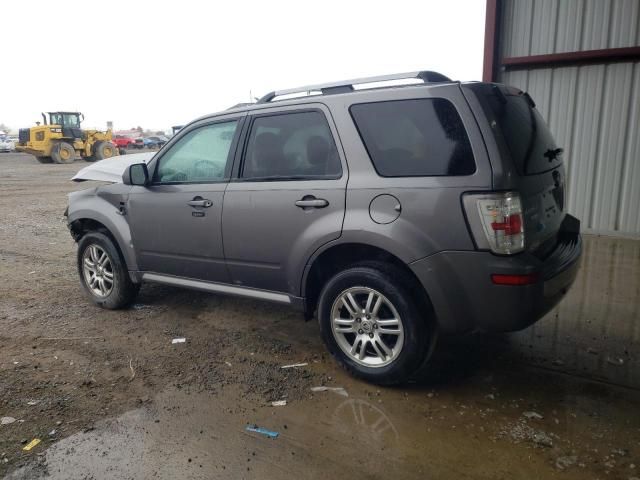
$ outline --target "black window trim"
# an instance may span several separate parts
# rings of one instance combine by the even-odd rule
[[[382,178],[432,178],[439,177],[450,178],[469,177],[475,175],[478,171],[478,167],[475,155],[473,152],[473,146],[467,128],[464,124],[463,118],[455,104],[449,98],[443,97],[417,97],[413,98],[405,98],[366,102],[362,102],[352,103],[349,107],[349,113],[352,121],[358,133],[362,144],[377,175]],[[470,147],[471,153],[473,157],[473,164],[474,168],[472,172],[464,175],[439,174],[427,175],[383,175],[378,170],[360,129],[353,115],[352,108],[359,105],[369,105],[383,103],[423,100],[434,100],[436,99],[445,100],[451,104],[455,110],[465,130]]]
[[[302,108],[300,109],[291,109],[275,111],[271,111],[253,114],[250,112],[246,123],[246,127],[241,149],[239,156],[240,158],[238,167],[230,181],[246,183],[249,182],[280,182],[340,180],[344,174],[342,160],[339,154],[338,145],[331,129],[331,125],[327,116],[323,110],[319,108]],[[340,171],[340,175],[306,176],[302,175],[298,176],[280,177],[242,177],[249,141],[253,128],[254,123],[258,118],[269,117],[291,114],[306,113],[317,112],[322,115],[326,123],[339,159]]]
[[[242,115],[241,116],[221,119],[212,119],[205,122],[196,124],[187,129],[183,128],[180,132],[179,137],[170,139],[170,143],[165,144],[167,150],[163,149],[157,159],[153,159],[154,163],[150,186],[173,185],[215,184],[228,183],[230,180],[239,140],[246,116]],[[227,161],[225,168],[224,177],[219,180],[201,181],[179,181],[163,182],[155,180],[161,162],[164,156],[174,148],[179,143],[182,138],[199,129],[218,124],[234,122],[238,123],[228,152]]]

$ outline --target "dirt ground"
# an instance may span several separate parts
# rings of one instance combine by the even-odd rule
[[[0,476],[8,479],[241,478],[487,478],[639,479],[640,475],[640,359],[640,241],[588,236],[581,274],[565,301],[536,325],[518,334],[491,336],[477,334],[443,340],[436,351],[432,377],[420,383],[385,389],[354,380],[337,367],[320,342],[317,322],[304,322],[299,313],[267,303],[145,284],[133,309],[115,312],[97,309],[86,299],[79,284],[75,262],[75,245],[62,218],[68,192],[89,186],[68,181],[85,163],[45,166],[26,154],[0,154],[0,418]],[[245,430],[252,423],[280,433],[276,439]],[[342,391],[312,392],[312,386],[344,387]],[[34,438],[42,441],[28,452],[22,449]],[[280,368],[291,363],[307,363],[304,367]],[[186,337],[186,343],[171,344],[176,337]],[[286,400],[285,406],[271,406],[277,400]]]

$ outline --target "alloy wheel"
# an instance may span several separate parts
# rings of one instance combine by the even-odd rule
[[[382,367],[388,365],[396,359],[401,351],[404,343],[404,331],[402,321],[396,309],[389,299],[375,289],[357,286],[347,289],[340,294],[334,302],[331,311],[331,323],[333,336],[341,350],[350,358],[359,364],[369,367]]]
[[[83,270],[85,283],[91,292],[98,297],[105,297],[109,295],[113,289],[114,285],[114,278],[112,262],[105,250],[96,244],[91,244],[85,250],[83,256]]]

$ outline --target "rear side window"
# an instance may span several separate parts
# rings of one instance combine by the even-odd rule
[[[330,129],[324,114],[318,111],[306,111],[255,117],[249,136],[242,174],[242,178],[256,180],[286,180],[339,178],[341,174],[341,162]]]
[[[379,175],[387,177],[436,176],[456,176],[473,174],[476,169],[475,163],[469,139],[460,117],[452,103],[445,99],[434,98],[391,101],[351,105],[350,112],[374,166]]]

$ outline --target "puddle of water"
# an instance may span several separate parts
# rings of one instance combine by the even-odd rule
[[[640,413],[637,408],[640,385],[640,301],[640,241],[598,237],[586,237],[582,271],[567,298],[541,322],[520,333],[503,336],[457,338],[442,344],[435,368],[437,375],[427,384],[380,390],[349,378],[330,359],[315,366],[350,393],[347,399],[327,390],[279,408],[258,404],[232,387],[224,387],[215,395],[171,389],[161,392],[150,405],[97,425],[96,431],[75,434],[53,445],[42,456],[42,464],[34,463],[13,473],[6,479],[236,478],[392,478],[531,478],[531,471],[544,478],[561,474],[563,479],[631,478],[640,466]],[[277,440],[244,431],[247,424],[255,424],[281,433]],[[539,446],[533,438],[541,432],[549,438],[551,446]],[[544,418],[525,419],[522,413],[530,410]],[[573,374],[599,381],[594,382],[576,378]]]
[[[529,361],[556,369],[635,388],[640,388],[640,294],[640,241],[636,240],[607,237],[585,236],[584,249],[581,270],[573,287],[563,301],[543,319],[532,327],[508,338],[515,348]]]
[[[559,457],[575,454],[584,467],[573,466],[563,472],[563,478],[595,478],[603,474],[602,459],[612,448],[627,449],[627,458],[618,459],[615,468],[626,468],[637,453],[638,417],[626,414],[633,403],[608,393],[597,393],[560,380],[556,384],[534,374],[518,379],[480,372],[463,385],[434,389],[418,385],[408,389],[377,389],[334,371],[334,379],[350,393],[348,399],[331,392],[309,393],[309,397],[282,407],[261,406],[230,386],[215,395],[172,389],[163,391],[148,405],[97,425],[95,430],[70,436],[53,445],[44,453],[42,465],[32,464],[5,479],[41,479],[204,478],[392,478],[493,478],[528,479],[533,470],[543,476],[559,473],[554,464]],[[277,440],[245,431],[246,424],[255,424],[280,433]],[[541,431],[553,441],[552,448],[537,446],[529,436]],[[535,409],[544,419],[526,419],[522,412]]]

